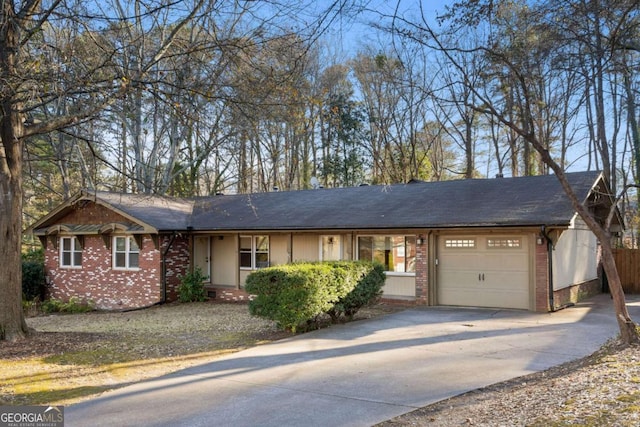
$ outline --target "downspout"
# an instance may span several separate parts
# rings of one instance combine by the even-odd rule
[[[177,235],[177,231],[173,231],[171,238],[167,246],[163,252],[161,261],[162,265],[161,273],[162,273],[161,281],[162,291],[162,297],[159,303],[163,305],[166,301],[167,293],[167,286],[166,263],[166,258],[169,251]]]
[[[548,263],[548,282],[549,302],[550,312],[556,311],[555,308],[554,296],[553,275],[553,243],[550,236],[546,233],[546,228],[543,224],[541,227],[541,233],[544,237],[547,243]]]

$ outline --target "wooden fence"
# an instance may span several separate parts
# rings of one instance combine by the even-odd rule
[[[616,264],[621,280],[624,292],[628,294],[640,294],[640,249],[614,249],[614,256]]]

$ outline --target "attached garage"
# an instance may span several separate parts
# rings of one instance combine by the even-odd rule
[[[598,245],[595,236],[578,217],[556,176],[546,175],[510,178],[459,180],[355,187],[215,196],[192,199],[178,199],[159,196],[85,191],[64,203],[34,225],[34,233],[44,242],[50,295],[67,301],[72,295],[103,301],[103,307],[135,308],[173,297],[183,273],[199,266],[207,277],[207,285],[220,299],[239,300],[249,298],[242,286],[247,276],[256,269],[291,262],[338,258],[382,261],[387,274],[383,298],[420,304],[524,309],[544,312],[554,310],[602,288],[598,282]],[[604,176],[598,172],[565,173],[565,177],[577,196],[600,220],[606,218],[614,199],[609,195]],[[140,267],[123,270],[114,258],[122,253],[108,249],[110,238],[100,230],[115,230],[118,236],[149,240],[148,253],[140,242]],[[85,262],[67,263],[60,248],[74,241],[98,244],[96,248],[73,244],[74,256],[85,257]],[[97,265],[96,253],[104,254]],[[87,291],[85,283],[97,284]],[[111,277],[124,278],[116,284]]]
[[[437,280],[437,303],[441,305],[531,309],[531,272],[530,240],[527,235],[443,235],[438,237],[438,245],[436,262]]]

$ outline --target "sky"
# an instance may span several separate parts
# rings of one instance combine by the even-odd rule
[[[346,18],[337,20],[331,31],[332,34],[339,43],[342,51],[346,56],[355,53],[365,44],[383,44],[387,41],[388,36],[377,33],[371,26],[380,21],[379,13],[390,16],[397,10],[400,14],[404,14],[417,16],[421,4],[427,19],[432,20],[432,24],[436,24],[436,17],[445,10],[445,6],[453,4],[454,0],[428,0],[424,1],[408,0],[394,0],[390,1],[380,0],[371,0],[367,2],[367,8],[369,11],[360,15],[353,20]]]

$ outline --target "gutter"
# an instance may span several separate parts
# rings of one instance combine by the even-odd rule
[[[177,231],[173,231],[169,242],[162,254],[161,263],[162,263],[161,276],[162,297],[158,304],[163,304],[166,302],[167,294],[167,286],[166,263],[166,257],[177,235]]]
[[[544,237],[547,243],[548,263],[548,280],[549,304],[550,312],[555,312],[554,292],[553,279],[553,243],[550,236],[547,234],[545,225],[541,225],[541,233]]]

